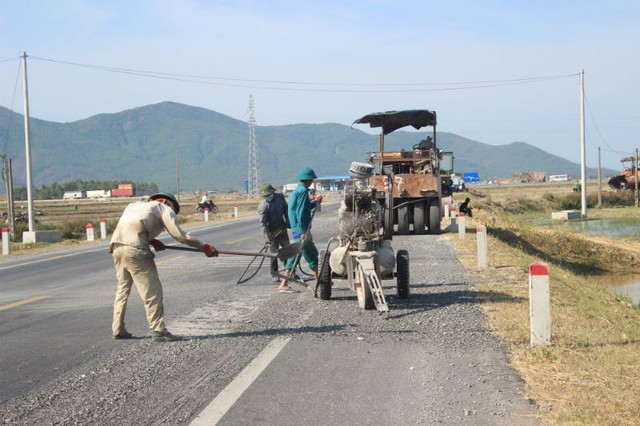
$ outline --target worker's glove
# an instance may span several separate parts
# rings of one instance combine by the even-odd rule
[[[212,246],[208,244],[205,244],[202,249],[202,250],[208,258],[209,257],[218,257],[219,254],[215,247]]]
[[[155,251],[161,251],[166,249],[165,245],[161,241],[156,239],[153,239],[149,241],[150,245],[151,245],[154,247]]]

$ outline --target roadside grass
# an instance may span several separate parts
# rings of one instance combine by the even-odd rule
[[[606,237],[589,238],[573,232],[557,230],[518,221],[512,209],[499,209],[504,201],[497,202],[489,195],[471,202],[476,208],[468,226],[487,224],[489,268],[478,271],[475,258],[477,240],[474,232],[467,232],[465,240],[459,240],[455,234],[448,236],[457,250],[466,253],[459,259],[477,279],[477,289],[483,298],[483,306],[492,328],[511,348],[511,364],[524,377],[526,395],[537,402],[541,419],[548,424],[609,425],[639,425],[640,420],[640,308],[625,297],[617,295],[599,280],[599,275],[613,271],[640,271],[640,243],[625,243]],[[529,263],[542,261],[548,264],[550,273],[552,320],[552,346],[530,348],[528,273]],[[525,197],[521,192],[516,198],[530,200],[525,203],[516,202],[528,212],[533,208],[551,213],[559,200],[546,201],[543,193],[528,192]],[[640,220],[638,208],[617,208],[592,210],[594,217],[630,217]]]

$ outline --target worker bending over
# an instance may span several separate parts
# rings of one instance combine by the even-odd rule
[[[215,247],[204,243],[182,230],[177,221],[177,215],[181,208],[173,195],[160,193],[151,196],[148,200],[131,203],[126,207],[114,231],[110,244],[110,252],[112,253],[117,275],[117,288],[114,305],[112,331],[114,339],[132,339],[132,334],[127,331],[124,321],[127,302],[133,282],[143,301],[148,323],[152,334],[152,340],[158,342],[172,341],[177,339],[165,328],[162,287],[154,259],[155,255],[150,250],[151,245],[157,251],[165,250],[165,245],[155,238],[165,230],[175,239],[180,242],[203,251],[207,257],[217,257],[218,253]]]

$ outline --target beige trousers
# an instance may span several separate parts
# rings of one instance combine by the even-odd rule
[[[115,244],[112,253],[117,275],[117,289],[115,297],[112,330],[114,336],[126,332],[124,321],[127,301],[131,291],[132,284],[135,283],[138,292],[143,302],[149,326],[152,331],[165,332],[162,288],[154,260],[154,254],[150,251],[124,245]]]

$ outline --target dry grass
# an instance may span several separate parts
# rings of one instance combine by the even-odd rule
[[[461,256],[461,262],[479,278],[478,290],[487,295],[483,305],[493,329],[503,340],[511,345],[512,366],[519,371],[526,383],[526,393],[539,404],[541,419],[548,424],[577,425],[640,425],[640,355],[640,308],[632,305],[628,299],[618,296],[599,281],[597,272],[602,272],[617,252],[623,260],[608,265],[624,264],[625,268],[639,269],[637,242],[624,243],[605,237],[586,237],[527,226],[517,226],[510,215],[491,209],[488,213],[477,207],[475,217],[468,226],[473,227],[479,223],[491,223],[493,227],[509,229],[511,237],[489,233],[489,268],[478,272],[475,256]],[[552,311],[552,345],[548,347],[530,348],[529,340],[528,264],[541,260],[549,261]],[[460,240],[454,235],[449,236],[459,251],[476,253],[476,241],[474,233],[468,231],[466,240]],[[502,200],[495,202],[491,193],[482,200],[487,206],[505,202],[512,194],[500,193]],[[533,191],[523,194],[521,188],[517,197],[526,197],[543,205],[542,195]],[[582,262],[595,262],[597,266],[589,268]],[[636,209],[624,213],[640,215]],[[603,210],[600,217],[610,217]]]

